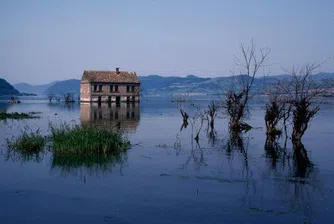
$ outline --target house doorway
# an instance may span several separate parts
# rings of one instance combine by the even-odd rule
[[[101,101],[101,96],[99,96],[98,99],[98,104],[101,105],[102,99]]]
[[[116,105],[120,105],[120,96],[116,96]]]

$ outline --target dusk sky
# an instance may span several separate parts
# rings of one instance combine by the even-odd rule
[[[22,82],[33,84],[42,84],[57,80],[80,79],[84,70],[114,70],[117,66],[122,70],[136,71],[138,75],[159,74],[165,76],[184,76],[192,74],[204,77],[226,76],[231,75],[230,70],[234,69],[234,55],[240,55],[240,42],[248,43],[253,37],[258,47],[271,47],[270,64],[270,74],[281,74],[280,66],[289,67],[309,61],[321,62],[331,56],[321,70],[334,73],[334,0],[328,0],[222,0],[94,0],[89,1],[79,0],[0,0],[0,77],[6,79],[12,84]]]

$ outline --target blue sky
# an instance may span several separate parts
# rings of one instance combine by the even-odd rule
[[[253,37],[258,47],[271,47],[270,64],[270,74],[280,74],[280,66],[289,67],[309,61],[322,61],[331,56],[321,70],[334,72],[334,0],[328,0],[178,0],[53,0],[0,0],[0,77],[5,78],[12,83],[25,82],[33,84],[41,84],[56,80],[80,78],[84,69],[112,70],[119,66],[123,70],[134,70],[140,75],[158,74],[166,76],[171,75],[185,76],[191,74],[205,77],[228,76],[235,67],[233,56],[240,55],[240,42],[248,43]]]

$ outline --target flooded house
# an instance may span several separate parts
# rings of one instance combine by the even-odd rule
[[[117,67],[115,71],[107,71],[85,70],[82,75],[80,93],[80,102],[96,102],[100,103],[104,102],[120,104],[122,102],[140,102],[140,82],[135,72],[121,71]]]

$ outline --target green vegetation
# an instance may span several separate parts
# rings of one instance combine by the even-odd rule
[[[127,150],[130,146],[130,143],[123,137],[121,133],[113,129],[99,129],[87,126],[74,125],[73,127],[67,124],[63,124],[59,127],[55,127],[51,126],[51,134],[50,138],[52,151],[56,154],[77,155],[95,155],[100,153],[102,154],[115,153]]]
[[[19,152],[27,154],[32,153],[36,153],[41,152],[46,144],[46,138],[40,134],[40,130],[39,129],[35,132],[24,130],[20,136],[16,137],[12,137],[12,139],[7,139],[7,147],[11,150],[16,151],[14,152]]]
[[[0,120],[13,119],[36,119],[41,117],[36,114],[39,114],[39,112],[20,113],[16,112],[10,113],[8,113],[4,111],[3,111],[1,112],[0,113]]]
[[[8,157],[31,158],[39,157],[40,153],[44,152],[48,147],[53,155],[52,166],[57,167],[74,168],[82,166],[91,167],[98,165],[106,166],[112,163],[121,161],[125,152],[131,146],[128,140],[118,131],[114,129],[99,129],[87,126],[62,124],[58,127],[50,125],[50,134],[46,136],[42,135],[39,129],[34,132],[29,130],[29,128],[25,128],[21,135],[7,139]]]

